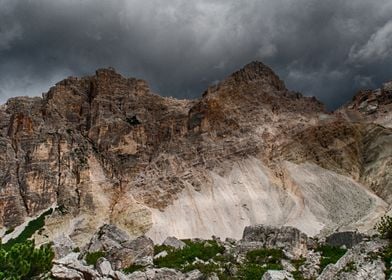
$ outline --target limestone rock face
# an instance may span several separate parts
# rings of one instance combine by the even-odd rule
[[[43,233],[35,237],[39,244],[64,235],[70,236],[76,247],[83,247],[103,224],[113,224],[132,238],[145,234],[160,243],[168,236],[183,238],[220,236],[240,239],[244,226],[260,224],[294,226],[309,235],[329,233],[344,225],[367,232],[392,203],[392,133],[389,120],[391,85],[386,83],[380,91],[357,96],[351,105],[333,113],[326,112],[323,105],[315,99],[287,89],[283,81],[267,66],[259,62],[252,62],[216,85],[210,86],[198,100],[179,100],[159,96],[151,91],[144,80],[122,77],[113,68],[97,70],[94,75],[80,78],[70,77],[58,83],[40,98],[17,97],[0,106],[0,233],[19,225],[51,206],[57,206],[58,210],[46,218]]]

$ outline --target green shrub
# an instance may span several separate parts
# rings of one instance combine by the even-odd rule
[[[385,279],[390,279],[390,277],[392,274],[392,266],[391,268],[392,260],[392,246],[390,243],[389,246],[385,247],[383,253],[382,252],[382,257],[386,267],[385,273],[386,277]]]
[[[246,254],[246,258],[249,263],[260,264],[280,264],[282,259],[286,258],[285,257],[282,251],[283,250],[275,249],[268,249],[264,248],[262,249],[261,249],[250,251]]]
[[[97,262],[98,259],[102,257],[105,257],[105,252],[101,251],[97,251],[95,252],[87,253],[85,257],[86,262],[88,265],[92,265],[95,266]]]
[[[22,231],[20,235],[13,239],[11,239],[6,243],[2,246],[5,248],[9,248],[18,243],[22,243],[33,236],[33,234],[44,227],[45,223],[45,217],[53,213],[53,209],[51,208],[39,216],[37,219],[30,221],[23,231]]]
[[[138,265],[132,265],[122,270],[127,274],[130,274],[136,271],[139,271],[144,269],[145,267],[146,266]]]
[[[375,228],[382,237],[387,239],[392,240],[392,217],[390,216],[384,215],[386,216],[381,217],[381,219],[375,226]]]
[[[0,244],[0,279],[24,280],[31,279],[36,276],[38,276],[47,272],[52,268],[52,260],[54,256],[54,253],[48,244],[39,248],[35,248],[34,241],[27,240],[23,242],[15,244],[6,248]]]
[[[347,250],[338,247],[334,247],[329,245],[324,245],[317,248],[317,251],[321,252],[322,257],[320,263],[320,270],[322,271],[327,265],[331,263],[334,264],[345,254]]]
[[[190,271],[185,267],[190,264],[198,258],[204,261],[208,261],[214,257],[219,253],[223,253],[224,248],[218,245],[216,241],[211,241],[195,242],[188,240],[183,241],[187,244],[184,248],[179,250],[169,249],[165,246],[166,247],[156,247],[155,252],[165,249],[168,253],[168,255],[154,260],[154,264],[158,267],[164,267],[178,269],[182,271]]]
[[[271,249],[263,248],[247,252],[246,257],[246,261],[239,269],[239,275],[240,279],[260,279],[267,270],[282,270],[283,268],[281,264],[281,260],[285,258],[282,250],[276,249]]]
[[[243,279],[249,280],[256,279],[261,279],[263,275],[267,270],[265,267],[261,267],[260,265],[249,263],[251,264],[246,264],[240,268],[239,272],[239,276]]]
[[[170,246],[162,245],[155,245],[154,248],[154,255],[156,255],[164,251],[169,252],[174,251],[174,248]]]

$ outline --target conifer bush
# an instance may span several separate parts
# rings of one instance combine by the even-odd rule
[[[387,239],[392,240],[392,217],[387,215],[384,216],[380,218],[382,219],[375,225],[375,228],[379,233],[382,237]]]
[[[49,245],[44,245],[39,248],[35,248],[34,241],[28,240],[23,241],[25,242],[13,244],[12,246],[5,248],[0,242],[0,279],[11,280],[24,280],[31,279],[36,276],[42,275],[50,270],[52,266],[52,261],[54,257],[54,253]]]

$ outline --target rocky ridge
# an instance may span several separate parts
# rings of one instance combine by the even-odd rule
[[[267,66],[259,62],[252,62],[220,83],[207,89],[199,100],[179,100],[162,97],[151,92],[146,82],[138,79],[122,77],[112,69],[100,69],[92,76],[80,78],[71,77],[58,83],[40,98],[17,97],[0,106],[0,223],[2,231],[22,225],[26,218],[35,216],[55,204],[58,210],[46,218],[44,231],[34,237],[40,244],[54,239],[65,233],[79,246],[85,246],[94,232],[104,224],[114,224],[132,236],[148,235],[156,242],[162,242],[167,236],[208,238],[212,235],[239,239],[245,226],[259,224],[296,226],[308,235],[326,234],[340,228],[371,230],[375,221],[388,210],[391,199],[392,132],[388,120],[391,93],[387,83],[379,93],[368,92],[355,98],[352,104],[334,113],[327,113],[319,101],[288,90],[276,74]],[[375,112],[362,111],[364,100],[372,104],[375,97],[378,105]]]

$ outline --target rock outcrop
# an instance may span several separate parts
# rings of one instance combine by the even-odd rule
[[[362,122],[368,122],[380,124],[380,125],[391,128],[392,126],[392,116],[391,112],[392,106],[392,80],[383,84],[381,88],[373,90],[360,90],[353,98],[352,102],[338,111],[340,113],[346,118],[353,121]]]
[[[94,234],[88,245],[84,248],[82,256],[90,253],[103,252],[106,258],[114,269],[118,270],[126,268],[132,265],[147,266],[152,264],[154,252],[154,244],[152,240],[146,236],[142,236],[132,239],[127,235],[127,233],[119,229],[113,225],[105,225],[100,228],[96,234]]]
[[[326,238],[326,243],[331,246],[338,247],[344,246],[347,248],[351,248],[356,245],[362,241],[364,237],[363,234],[356,232],[350,231],[346,231],[348,232],[337,232],[332,234]]]
[[[291,258],[299,258],[303,256],[307,255],[308,251],[307,252],[308,237],[303,233],[297,229],[292,227],[280,227],[282,228],[260,225],[251,226],[245,227],[241,241],[240,247],[242,251],[254,250],[258,248],[278,248],[283,249],[286,254]]]
[[[378,256],[386,245],[385,242],[379,241],[371,241],[362,243],[349,250],[337,263],[328,265],[317,279],[318,280],[343,279],[353,280],[378,279],[385,279],[385,265],[380,256]]]

